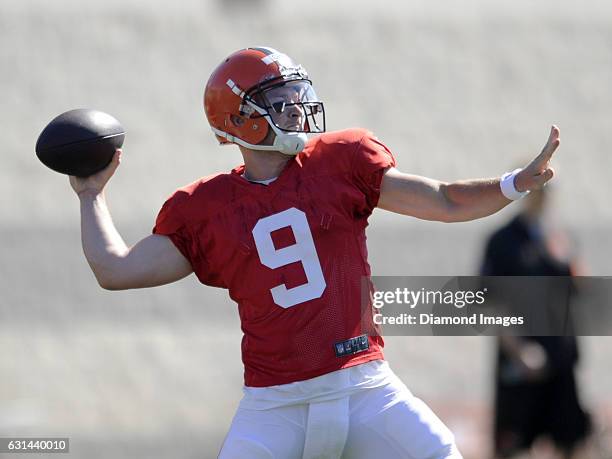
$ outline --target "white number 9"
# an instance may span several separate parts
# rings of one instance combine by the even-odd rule
[[[299,261],[302,263],[307,280],[305,284],[289,289],[283,283],[270,290],[275,303],[285,309],[313,299],[321,297],[326,287],[326,284],[305,213],[295,208],[291,208],[259,220],[252,231],[261,263],[269,268],[274,269]],[[285,227],[290,227],[293,232],[296,243],[290,246],[279,249],[275,248],[270,233]]]

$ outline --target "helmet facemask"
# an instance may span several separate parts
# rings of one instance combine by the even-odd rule
[[[306,133],[320,133],[325,131],[325,116],[323,103],[319,100],[309,79],[284,80],[276,82],[268,82],[264,85],[259,85],[246,92],[244,97],[245,107],[248,107],[247,112],[252,111],[253,115],[264,117],[276,135],[273,146],[283,153],[288,154],[298,154],[304,147],[307,140]]]

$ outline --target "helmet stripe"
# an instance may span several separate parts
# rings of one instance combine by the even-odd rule
[[[270,47],[253,47],[255,48],[250,48],[261,52],[265,54],[265,55],[274,54],[278,53],[278,51]]]
[[[228,79],[226,83],[230,88],[232,91],[234,93],[240,97],[243,98],[243,97],[245,93],[230,79]]]
[[[269,47],[256,47],[251,49],[257,50],[263,53],[265,55],[260,59],[267,65],[269,65],[276,61],[280,61],[282,59],[289,61],[291,61],[291,59],[283,53],[273,48]]]

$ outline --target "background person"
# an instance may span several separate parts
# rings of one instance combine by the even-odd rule
[[[549,437],[564,457],[571,457],[576,448],[587,436],[591,429],[590,418],[579,402],[575,368],[579,360],[578,344],[575,336],[501,336],[498,340],[498,348],[495,372],[495,401],[494,440],[495,452],[498,457],[509,457],[532,447],[538,438]],[[481,273],[487,276],[569,276],[578,274],[578,261],[576,257],[571,258],[567,239],[558,229],[548,227],[544,218],[551,189],[547,187],[532,192],[523,201],[521,211],[509,222],[492,234],[487,242]],[[533,299],[534,304],[546,304],[547,298]]]

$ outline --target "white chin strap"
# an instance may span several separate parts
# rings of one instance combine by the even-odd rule
[[[218,129],[211,127],[212,131],[217,135],[228,140],[229,142],[237,144],[249,149],[265,151],[278,151],[284,154],[291,155],[296,155],[301,152],[304,148],[308,139],[306,134],[302,132],[288,133],[282,131],[274,126],[271,126],[276,135],[272,145],[264,145],[252,144]]]
[[[274,129],[276,134],[273,144],[273,147],[282,153],[289,155],[296,155],[301,152],[304,148],[308,139],[306,134],[302,132],[291,133],[287,133]]]

